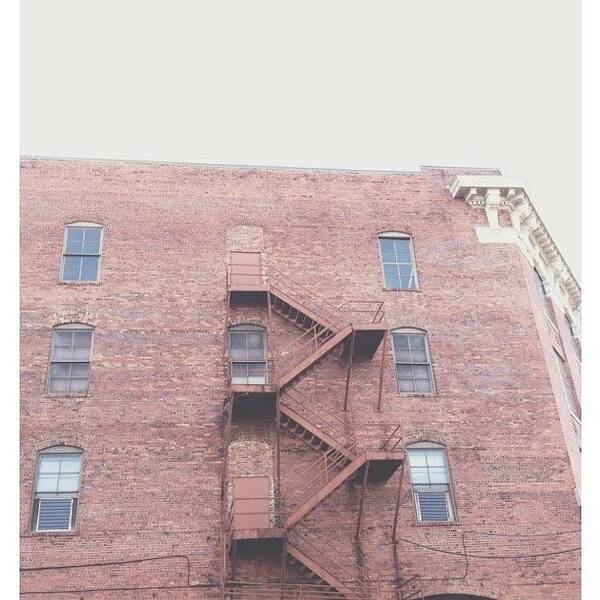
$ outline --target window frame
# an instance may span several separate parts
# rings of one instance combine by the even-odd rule
[[[69,446],[58,445],[48,447],[38,451],[36,457],[29,521],[29,533],[36,535],[54,535],[74,534],[78,529],[79,516],[80,512],[82,485],[82,479],[84,468],[84,452],[82,448],[74,446]],[[39,480],[40,468],[44,457],[52,454],[69,455],[79,455],[79,473],[77,490],[72,492],[58,492],[54,494],[51,492],[37,492]],[[40,505],[39,501],[46,498],[71,498],[69,522],[69,529],[38,529],[40,514]]]
[[[45,395],[51,397],[86,397],[90,395],[90,391],[92,380],[92,362],[95,327],[91,325],[77,322],[75,323],[64,323],[53,326],[51,330],[51,341],[47,372],[45,391]],[[62,330],[73,331],[90,331],[89,361],[75,361],[53,360],[55,341],[55,331],[64,331]],[[78,364],[83,364],[87,362],[89,366],[88,371],[88,383],[86,392],[74,392],[52,391],[50,387],[52,379],[52,365],[56,363]]]
[[[377,239],[377,243],[382,277],[383,281],[383,289],[389,291],[397,291],[412,292],[420,290],[420,280],[418,272],[413,236],[409,233],[398,231],[386,231],[378,234]],[[414,287],[410,288],[398,287],[390,287],[387,285],[384,265],[389,263],[384,263],[383,256],[383,252],[381,244],[381,239],[403,239],[408,240],[410,255],[411,255],[414,278]]]
[[[445,446],[436,442],[422,441],[410,444],[405,447],[406,455],[408,463],[409,479],[414,506],[416,520],[417,524],[426,526],[439,525],[450,525],[458,523],[458,516],[453,483],[447,450]],[[414,490],[416,486],[429,484],[423,484],[413,483],[412,472],[410,461],[410,450],[434,450],[441,451],[446,472],[447,483],[438,485],[446,485],[448,488],[446,492],[446,511],[448,516],[448,520],[423,520],[418,497],[418,491]]]
[[[390,337],[390,343],[394,364],[394,375],[398,394],[405,396],[432,396],[436,395],[437,391],[429,342],[427,331],[423,329],[414,327],[397,327],[389,331]],[[396,349],[394,343],[394,334],[421,334],[424,339],[425,352],[428,363],[411,363],[399,362],[396,357]],[[429,374],[430,388],[430,392],[408,391],[401,391],[397,371],[397,365],[427,365]]]
[[[264,326],[251,323],[242,323],[229,326],[227,330],[227,347],[229,375],[230,382],[235,385],[269,385],[270,381],[268,347],[268,341],[267,330]],[[264,343],[263,348],[264,352],[264,356],[263,360],[233,360],[231,354],[231,333],[237,331],[262,332]],[[233,367],[234,363],[241,364],[264,364],[264,381],[260,383],[253,383],[249,381],[250,377],[248,375],[245,382],[234,381]],[[246,344],[246,350],[248,349]]]
[[[59,275],[59,283],[67,285],[98,285],[101,280],[101,274],[103,250],[104,227],[97,223],[81,221],[83,222],[77,222],[69,223],[64,226],[62,250],[61,253]],[[78,254],[66,254],[68,235],[69,228],[77,228],[75,227],[85,228],[83,227],[100,229],[99,250],[99,254],[89,255],[88,256],[94,256],[98,258],[98,266],[95,280],[64,280],[64,271],[65,257],[70,256],[87,256]]]

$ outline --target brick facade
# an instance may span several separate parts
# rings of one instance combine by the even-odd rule
[[[497,600],[576,600],[579,591],[579,539],[580,518],[569,452],[561,427],[561,390],[549,357],[552,348],[530,266],[515,244],[480,244],[474,227],[486,225],[486,215],[447,193],[455,171],[431,167],[415,173],[382,173],[29,159],[22,162],[21,527],[22,593],[28,598],[216,598],[220,579],[221,483],[225,455],[223,405],[228,392],[225,364],[227,304],[226,269],[228,250],[260,250],[266,270],[272,265],[334,304],[362,298],[384,300],[388,328],[413,327],[427,331],[436,389],[434,396],[398,394],[390,345],[380,345],[373,359],[354,362],[345,417],[361,448],[377,448],[399,424],[404,444],[425,440],[445,445],[458,518],[455,524],[418,523],[406,468],[403,472],[397,547],[391,542],[400,470],[384,483],[367,485],[359,538],[355,538],[361,483],[345,482],[302,521],[343,555],[360,562],[366,575],[381,579],[381,598],[397,598],[394,581],[399,572],[420,575],[425,597],[441,594],[469,594]],[[80,504],[74,532],[33,534],[29,529],[37,452],[53,445],[77,446],[83,450]],[[90,393],[84,397],[49,396],[44,393],[53,325],[75,322],[94,326]],[[65,224],[82,221],[103,225],[102,267],[99,284],[59,284],[59,270]],[[233,422],[229,474],[276,475],[277,429],[272,418]],[[412,236],[420,286],[414,291],[383,290],[377,235],[386,231],[404,231]],[[348,361],[333,351],[297,382],[298,388],[341,417]],[[265,325],[270,356],[297,337],[298,329],[263,306],[230,307],[229,322]],[[284,499],[296,474],[318,456],[314,450],[285,431],[280,431],[281,493]],[[237,559],[236,578],[278,581],[281,559],[255,555]],[[579,379],[568,329],[560,317],[558,327],[575,387]],[[376,411],[383,350],[382,411]],[[292,565],[286,571],[289,582],[305,580]],[[76,568],[38,569],[65,564]]]

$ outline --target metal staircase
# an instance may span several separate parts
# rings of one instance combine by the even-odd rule
[[[361,567],[331,545],[331,541],[318,538],[301,520],[347,481],[362,479],[363,489],[368,482],[387,480],[403,461],[403,451],[396,447],[373,451],[359,448],[349,421],[328,409],[295,386],[299,379],[334,350],[341,348],[341,356],[348,360],[345,406],[353,357],[371,358],[377,350],[386,332],[382,301],[352,301],[338,308],[276,269],[270,268],[267,277],[260,261],[260,253],[237,253],[229,264],[227,283],[228,315],[230,302],[238,295],[245,301],[255,299],[267,306],[268,310],[291,323],[300,333],[291,343],[277,352],[270,368],[269,386],[247,386],[242,390],[230,389],[232,407],[236,396],[274,397],[275,412],[279,427],[301,440],[316,451],[318,458],[286,482],[285,506],[280,499],[278,505],[284,507],[280,523],[285,537],[282,547],[284,559],[312,582],[306,585],[285,583],[283,573],[280,584],[227,581],[222,573],[222,598],[240,599],[265,598],[320,600],[332,599],[361,600],[382,598],[379,583],[364,581]],[[227,534],[224,552],[224,571],[233,536]]]

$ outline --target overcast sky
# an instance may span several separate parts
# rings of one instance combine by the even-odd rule
[[[392,170],[414,169],[423,164],[498,167],[507,175],[524,175],[531,184],[541,216],[577,277],[580,273],[580,119],[579,2],[575,0],[397,0],[388,2],[286,1],[114,0],[22,0],[21,152],[25,155]]]

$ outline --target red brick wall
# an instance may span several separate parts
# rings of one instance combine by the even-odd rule
[[[227,248],[262,249],[265,261],[336,304],[355,298],[384,299],[389,327],[415,326],[427,330],[437,391],[434,396],[399,396],[389,344],[385,357],[381,413],[376,410],[381,351],[352,370],[348,414],[361,447],[376,448],[399,423],[405,441],[432,440],[446,445],[459,521],[451,525],[418,525],[406,471],[402,487],[398,553],[402,572],[422,575],[425,593],[473,593],[497,599],[576,599],[580,590],[578,553],[511,559],[577,548],[578,534],[544,535],[579,529],[579,512],[553,390],[535,317],[540,315],[520,251],[515,245],[479,244],[473,227],[486,224],[484,213],[450,197],[446,189],[454,173],[433,169],[407,174],[332,172],[75,161],[24,160],[22,167],[22,490],[22,568],[74,565],[178,555],[190,557],[190,582],[219,583],[220,486],[223,461],[222,408],[227,391],[224,360]],[[354,542],[360,486],[345,483],[303,521],[350,557],[364,556],[365,572],[389,580],[395,576],[392,530],[399,474],[387,482],[368,486],[359,545]],[[177,557],[135,564],[23,572],[23,591],[154,587],[150,590],[66,593],[63,598],[210,598],[209,588],[187,588],[187,561]],[[80,508],[75,533],[34,535],[28,531],[36,452],[53,444],[79,445],[84,451]],[[52,325],[71,320],[95,326],[90,393],[84,399],[44,396]],[[105,227],[101,279],[98,285],[66,285],[57,283],[65,223],[90,220]],[[412,234],[421,289],[401,292],[383,290],[376,234],[387,229]],[[334,411],[341,411],[346,362],[334,352],[311,371],[298,386]],[[293,338],[296,330],[276,314],[268,321],[264,310],[232,311],[232,321],[268,324],[271,352]],[[284,432],[281,436],[282,493],[287,479],[319,455]],[[254,559],[238,565],[238,576],[278,579],[279,561]],[[244,430],[237,423],[233,436],[274,439],[273,425]]]

